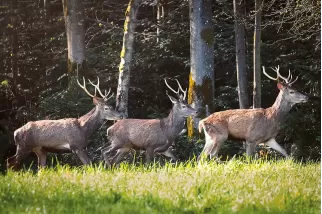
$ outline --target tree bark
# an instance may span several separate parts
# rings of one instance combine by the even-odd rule
[[[121,60],[119,67],[119,76],[117,92],[116,101],[116,110],[122,113],[124,117],[128,118],[128,96],[130,76],[130,66],[132,58],[133,48],[134,36],[136,24],[136,18],[140,3],[140,0],[130,0],[125,14],[126,18],[124,24],[124,29],[123,44],[120,56]]]
[[[189,0],[190,20],[190,50],[191,66],[189,82],[188,103],[198,111],[198,115],[193,118],[188,118],[188,136],[193,137],[199,121],[200,119],[205,117],[213,110],[214,90],[214,38],[212,18],[212,0]]]
[[[66,32],[67,37],[68,55],[68,88],[70,92],[75,93],[79,92],[76,80],[79,75],[85,75],[85,40],[84,11],[83,0],[62,0],[63,4]]]
[[[249,106],[249,100],[247,90],[247,76],[246,65],[245,42],[245,33],[244,24],[243,24],[245,12],[244,5],[244,0],[234,0],[233,2],[234,8],[235,26],[235,30],[236,52],[236,59],[237,77],[238,87],[239,105],[241,109],[248,108]]]
[[[256,11],[254,31],[254,36],[253,57],[253,75],[254,79],[253,88],[253,108],[260,108],[261,106],[261,65],[260,52],[261,32],[261,0],[255,0],[255,11]]]

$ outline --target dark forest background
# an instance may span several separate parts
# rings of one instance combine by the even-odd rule
[[[67,45],[62,5],[61,1],[48,1],[46,6],[43,1],[0,0],[0,148],[2,161],[16,152],[12,139],[13,131],[29,121],[33,120],[78,117],[89,111],[93,106],[92,101],[82,93],[77,96],[70,96],[67,90]],[[293,85],[300,91],[310,96],[311,100],[307,103],[293,107],[276,140],[289,151],[296,147],[295,157],[318,160],[320,156],[320,133],[321,127],[320,94],[321,37],[320,28],[320,1],[293,1],[289,0],[279,1],[270,0],[263,3],[262,22],[261,63],[267,67],[280,65],[282,71],[285,75],[289,68],[295,76],[299,76],[299,80]],[[156,43],[156,1],[143,1],[139,9],[133,56],[129,95],[129,118],[158,118],[166,116],[171,108],[171,103],[166,95],[166,87],[163,81],[164,77],[177,78],[184,87],[188,87],[188,78],[190,70],[190,43],[189,8],[188,1],[174,0],[164,2],[165,15],[160,24],[160,41]],[[93,80],[100,76],[102,89],[110,87],[116,92],[123,34],[124,14],[128,2],[123,0],[84,0],[86,31],[86,77]],[[215,111],[239,108],[237,89],[233,1],[229,0],[215,0],[213,4],[215,71]],[[250,97],[252,90],[252,60],[254,21],[254,1],[246,1],[246,16],[244,21],[246,33],[248,84]],[[197,139],[189,139],[184,135],[179,137],[175,146],[176,152],[181,160],[191,158],[193,154],[198,154],[203,146],[203,136]],[[268,107],[272,105],[278,93],[276,83],[262,76],[262,107]],[[88,152],[94,160],[99,160],[101,154],[95,150],[106,142],[106,128],[113,123],[109,122],[92,136]],[[243,144],[230,142],[225,145],[220,154],[224,157],[240,153]],[[77,164],[78,160],[69,155],[59,155],[60,160],[66,163]],[[111,104],[115,107],[115,99]],[[30,161],[36,157],[30,157]]]

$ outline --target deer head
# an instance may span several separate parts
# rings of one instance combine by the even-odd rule
[[[292,104],[300,103],[304,103],[308,101],[308,97],[305,95],[304,95],[291,87],[291,85],[297,81],[298,77],[294,78],[296,79],[292,81],[292,76],[290,71],[289,69],[289,74],[287,78],[282,76],[279,71],[279,66],[272,68],[271,69],[277,73],[277,77],[275,78],[272,77],[268,75],[265,71],[264,65],[263,68],[263,73],[269,78],[275,81],[277,81],[277,86],[280,91],[281,94],[282,92],[282,99],[283,99],[289,103]],[[279,79],[282,79],[283,81],[284,82],[280,82]]]
[[[178,99],[175,98],[169,95],[167,91],[166,92],[170,100],[174,105],[173,109],[178,113],[178,116],[184,118],[195,115],[197,112],[196,110],[186,103],[185,99],[186,97],[187,89],[185,90],[183,90],[178,80],[176,78],[176,81],[178,85],[178,90],[176,91],[168,85],[168,84],[165,78],[165,82],[166,86],[173,92],[177,95]],[[180,91],[184,93],[181,95],[180,96]]]
[[[122,119],[122,115],[120,113],[113,109],[113,107],[107,104],[107,101],[113,97],[114,93],[112,93],[109,97],[110,91],[111,93],[111,89],[110,87],[108,93],[105,89],[105,94],[102,93],[99,87],[99,77],[97,77],[98,81],[97,84],[95,84],[89,80],[89,83],[94,86],[95,90],[95,92],[93,96],[86,88],[85,78],[83,76],[83,84],[82,86],[79,82],[77,78],[77,81],[78,85],[91,97],[93,98],[93,102],[97,107],[101,115],[100,115],[102,119],[109,120],[115,120]],[[96,94],[97,90],[102,98],[97,97]]]

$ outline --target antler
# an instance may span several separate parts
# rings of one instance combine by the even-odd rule
[[[95,95],[90,94],[90,92],[88,92],[88,90],[86,88],[85,78],[83,76],[83,85],[80,84],[78,79],[77,77],[77,82],[80,87],[91,97],[97,96],[96,95],[96,87],[95,90]]]
[[[112,95],[107,98],[107,97],[110,93],[111,92],[111,88],[110,87],[108,93],[105,89],[104,92],[105,92],[104,96],[99,87],[99,77],[97,76],[98,81],[97,84],[95,84],[89,80],[90,84],[94,86],[95,87],[95,91],[97,90],[101,96],[104,100],[105,101],[109,100],[112,96],[113,98],[114,93],[112,93]]]
[[[298,76],[296,78],[293,82],[292,79],[291,71],[289,69],[289,73],[287,78],[282,76],[279,71],[279,64],[278,66],[274,68],[270,68],[277,73],[277,77],[275,78],[272,77],[268,75],[265,71],[264,65],[263,67],[262,65],[263,71],[263,73],[269,78],[273,80],[278,81],[279,78],[283,79],[287,85],[292,85],[296,80],[297,82]]]
[[[278,80],[278,76],[275,78],[272,77],[265,72],[265,68],[266,67],[262,66],[263,70],[263,72],[268,78],[273,80],[276,81]]]
[[[185,100],[186,97],[187,87],[186,90],[183,90],[178,80],[176,79],[177,82],[180,90],[183,92],[183,96],[182,100]]]
[[[178,96],[178,98],[182,99],[183,100],[185,99],[187,90],[188,89],[184,90],[183,90],[178,80],[176,79],[175,79],[179,87],[177,91],[176,91],[168,85],[167,80],[166,82],[166,78],[164,78],[166,86],[173,92]],[[179,95],[180,90],[184,93],[183,96]]]
[[[99,87],[99,77],[97,77],[98,81],[97,84],[95,84],[90,80],[88,80],[90,84],[94,86],[95,88],[95,94],[93,95],[90,94],[87,90],[85,86],[85,79],[83,76],[83,80],[84,84],[83,86],[78,82],[78,78],[77,81],[78,83],[81,88],[84,89],[87,94],[92,97],[96,96],[96,91],[98,91],[101,96],[104,100],[105,101],[106,101],[113,97],[114,93],[112,93],[112,95],[107,98],[107,97],[110,93],[111,92],[111,88],[110,87],[108,93],[105,89],[105,94],[104,96]]]
[[[179,91],[179,89],[176,91],[169,86],[166,80],[166,78],[164,78],[166,86],[173,92],[178,95]]]

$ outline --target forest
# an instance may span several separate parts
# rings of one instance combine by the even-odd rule
[[[116,0],[45,0],[41,1],[21,0],[0,0],[0,166],[2,173],[7,174],[7,159],[18,153],[16,130],[32,121],[55,120],[70,118],[85,119],[101,106],[110,113],[108,121],[97,122],[86,138],[86,146],[80,150],[76,149],[66,153],[34,148],[24,154],[21,167],[26,174],[16,174],[9,169],[7,176],[1,177],[0,200],[6,202],[0,206],[0,211],[24,213],[55,212],[55,203],[59,200],[58,212],[72,211],[82,213],[95,210],[99,213],[128,213],[133,209],[137,213],[227,213],[239,211],[239,213],[263,213],[290,212],[295,205],[294,213],[317,213],[320,208],[320,188],[321,128],[321,13],[320,0],[253,0]],[[275,139],[279,147],[270,143],[254,145],[254,157],[247,157],[249,143],[242,139],[230,138],[215,150],[214,155],[207,151],[207,129],[210,134],[208,125],[203,126],[204,133],[198,131],[198,123],[210,115],[228,110],[269,108],[275,105],[280,89],[292,85],[291,93],[300,93],[307,98],[306,102],[291,105],[284,120],[277,124],[278,133]],[[141,125],[143,120],[129,119],[156,119],[161,126],[167,126],[167,118],[175,117],[176,105],[186,115],[163,135],[148,126]],[[138,146],[119,148],[109,136],[119,132],[122,139],[134,132],[139,134]],[[57,183],[57,188],[50,187],[44,192],[48,201],[44,201],[35,183],[28,183],[34,177],[31,171],[39,171],[35,180],[45,187],[50,182],[69,177],[71,183]],[[166,137],[167,149],[157,148],[152,150],[144,146],[150,130],[156,143]],[[56,130],[55,136],[71,136],[78,139],[75,131],[67,127]],[[212,183],[214,175],[238,179],[237,183]],[[196,159],[204,153],[217,157],[199,166]],[[136,187],[147,182],[140,178],[140,173],[144,179],[158,179],[157,183],[151,183],[152,190]],[[271,189],[270,185],[282,185],[274,197],[264,199]],[[243,176],[254,182],[255,187],[243,186],[244,192],[240,189]],[[269,129],[263,126],[263,121],[252,128],[261,133],[269,133]],[[116,150],[111,162],[120,164],[115,168],[105,168],[109,157]],[[187,180],[177,178],[180,174],[197,178],[190,187]],[[251,196],[239,204],[239,190],[243,194],[248,191]],[[288,179],[283,169],[288,171],[294,180],[280,184],[279,180]],[[96,207],[84,206],[86,200],[99,203]],[[91,183],[85,175],[106,181]],[[307,173],[309,183],[301,180],[301,172]],[[35,201],[28,201],[32,190],[36,192]],[[110,183],[115,185],[108,190],[98,188]],[[74,187],[83,188],[88,192],[72,192]],[[270,175],[275,178],[263,186],[262,180],[270,180]],[[46,170],[37,169],[37,164],[47,166]],[[221,197],[213,195],[215,190],[222,191]],[[112,207],[104,207],[104,197]],[[6,196],[12,191],[19,195],[17,200],[14,195]],[[120,183],[115,177],[128,177]],[[31,186],[29,190],[21,187],[21,183]],[[264,188],[257,196],[255,188]],[[173,202],[166,192],[176,196]],[[11,189],[4,184],[13,181]],[[204,183],[199,180],[205,172]],[[93,165],[80,168],[84,163]],[[172,185],[179,186],[176,193]],[[130,185],[132,193],[126,192]],[[69,211],[68,202],[73,204]],[[189,186],[189,192],[182,191]],[[18,209],[19,201],[24,201]],[[290,155],[292,160],[284,157]]]

